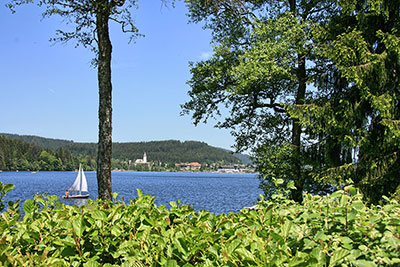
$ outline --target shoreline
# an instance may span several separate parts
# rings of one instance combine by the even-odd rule
[[[113,170],[110,172],[138,172],[149,173],[153,172],[158,173],[215,173],[224,174],[222,173],[229,174],[258,174],[258,172],[252,171],[238,171],[234,172],[224,171],[195,171],[175,170],[167,170],[163,171],[155,170],[143,170],[139,171],[135,170],[120,170],[116,169],[118,170]],[[35,174],[41,172],[76,172],[79,170],[38,170],[34,171],[28,170],[0,170],[0,173],[6,173],[15,172],[17,173],[22,172],[26,173],[29,172],[33,174]],[[85,172],[96,172],[96,170],[85,170]]]

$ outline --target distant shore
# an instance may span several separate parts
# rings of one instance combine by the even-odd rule
[[[193,173],[228,173],[233,174],[237,173],[240,174],[249,173],[253,173],[257,174],[257,172],[255,171],[225,171],[205,170],[154,170],[139,170],[141,171],[135,170],[115,169],[111,171],[114,172],[167,172],[165,173],[172,172]],[[77,170],[38,170],[34,171],[28,170],[0,170],[0,173],[5,172],[30,172],[33,174],[40,172],[76,172],[79,170],[75,169]],[[90,170],[85,170],[85,172],[96,172],[96,170],[92,170],[88,169]]]

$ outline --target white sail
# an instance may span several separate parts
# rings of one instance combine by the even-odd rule
[[[69,191],[80,191],[81,185],[81,165],[80,165],[77,177],[75,181],[72,186],[67,190]]]
[[[88,190],[87,181],[83,170],[82,168],[81,181],[82,179],[81,187],[81,191],[83,191],[87,192]]]

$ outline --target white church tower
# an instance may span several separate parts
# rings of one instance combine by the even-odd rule
[[[135,161],[135,165],[138,164],[144,164],[144,165],[148,164],[147,160],[147,156],[146,152],[144,152],[143,159],[138,159]]]

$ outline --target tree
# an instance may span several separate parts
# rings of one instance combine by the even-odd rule
[[[111,98],[112,94],[111,71],[111,65],[112,45],[109,35],[109,22],[113,21],[120,24],[123,32],[127,32],[131,34],[131,40],[138,35],[138,31],[132,21],[130,9],[136,5],[136,0],[29,0],[11,0],[8,6],[14,13],[16,6],[32,2],[44,8],[43,17],[46,18],[56,15],[65,18],[66,23],[74,25],[74,29],[71,31],[58,30],[55,38],[50,39],[54,41],[67,42],[75,39],[77,46],[81,45],[92,50],[96,55],[93,63],[97,66],[98,72],[99,100],[99,132],[98,145],[97,168],[98,196],[104,200],[111,200],[112,196],[111,173],[112,137],[112,105]]]
[[[307,63],[312,66],[315,56],[313,45],[312,28],[326,20],[328,15],[336,6],[328,1],[250,1],[227,0],[223,1],[210,1],[194,0],[189,2],[190,17],[193,22],[205,21],[205,27],[213,30],[215,48],[213,58],[191,65],[192,79],[188,82],[192,89],[189,93],[191,99],[182,106],[184,114],[193,112],[192,117],[195,123],[206,122],[208,118],[220,115],[225,107],[230,112],[223,122],[216,123],[218,127],[231,129],[236,139],[236,150],[253,149],[258,160],[262,181],[266,194],[273,189],[272,178],[282,178],[287,182],[293,180],[297,189],[291,190],[291,197],[298,202],[302,202],[302,194],[304,190],[320,192],[328,188],[320,183],[314,182],[307,167],[314,164],[306,149],[310,141],[303,131],[298,118],[290,116],[284,105],[303,105],[312,88],[308,85],[321,69],[314,67],[307,68]],[[282,163],[287,167],[282,172]]]
[[[312,104],[294,107],[292,115],[300,119],[303,126],[316,135],[328,137],[334,137],[334,145],[328,140],[319,146],[323,149],[337,155],[335,164],[323,166],[316,177],[328,183],[344,183],[349,177],[359,187],[368,201],[376,203],[382,199],[382,195],[393,195],[400,199],[400,182],[398,178],[400,174],[400,159],[398,155],[400,148],[400,86],[399,81],[400,59],[400,30],[400,2],[391,0],[373,1],[341,1],[339,10],[331,20],[314,33],[318,44],[320,56],[325,58],[328,63],[335,65],[335,71],[319,78],[327,80],[330,85],[325,92],[320,91],[319,97]]]

